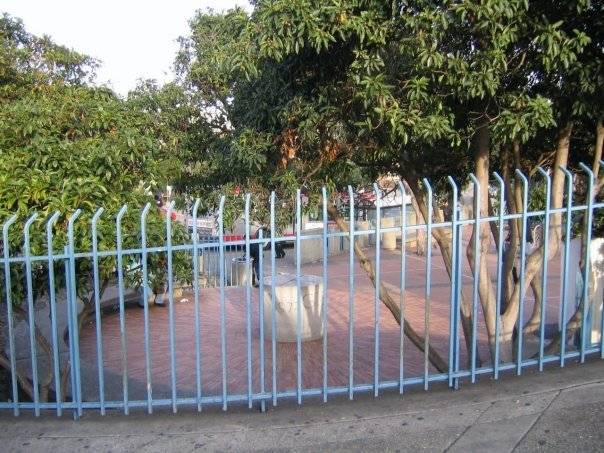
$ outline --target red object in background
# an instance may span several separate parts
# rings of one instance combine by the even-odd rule
[[[171,220],[175,221],[177,220],[177,216],[176,212],[172,212],[171,215]]]
[[[240,235],[224,235],[223,238],[224,241],[227,242],[244,240],[244,236]]]
[[[237,195],[239,195],[241,190],[242,189],[238,186],[236,186],[234,190],[234,193]]]

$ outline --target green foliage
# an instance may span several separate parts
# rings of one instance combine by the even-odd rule
[[[177,61],[181,79],[212,113],[213,127],[220,142],[202,155],[208,169],[207,188],[231,184],[265,192],[276,190],[282,200],[289,200],[296,185],[315,193],[323,183],[338,190],[355,178],[361,185],[384,173],[397,173],[408,178],[430,177],[439,189],[446,187],[444,176],[451,174],[461,183],[473,169],[474,139],[479,128],[488,127],[493,168],[502,167],[501,155],[515,142],[522,148],[521,167],[527,171],[547,155],[559,129],[572,120],[586,143],[592,141],[595,122],[603,115],[602,2],[577,1],[475,0],[433,2],[428,0],[381,2],[369,0],[270,0],[257,2],[250,16],[238,9],[222,14],[201,11],[191,21],[191,37],[183,40]],[[580,151],[573,158],[584,159]]]
[[[31,255],[43,255],[48,252],[44,224],[55,211],[61,214],[54,228],[54,253],[62,253],[67,241],[68,218],[79,208],[82,213],[74,228],[75,251],[90,252],[92,245],[90,220],[97,208],[103,207],[105,211],[98,225],[98,247],[100,251],[116,250],[115,216],[123,204],[130,207],[123,221],[123,249],[134,248],[140,245],[140,208],[151,199],[152,190],[163,185],[177,173],[179,167],[172,152],[180,146],[175,125],[158,122],[155,110],[141,108],[142,95],[124,102],[108,89],[92,87],[87,83],[93,76],[94,60],[52,43],[48,38],[38,38],[25,32],[20,21],[4,16],[0,20],[0,196],[0,217],[4,223],[11,215],[17,215],[17,221],[10,230],[8,246],[13,256],[24,254],[23,229],[25,220],[34,213],[39,216],[31,228]],[[165,223],[155,206],[149,213],[147,233],[149,247],[165,243]],[[79,295],[83,297],[90,291],[92,280],[92,261],[79,258],[76,271]],[[165,279],[165,252],[150,255],[149,266],[156,287]],[[32,271],[37,295],[47,290],[47,264],[39,261]],[[13,273],[14,299],[17,304],[23,299],[24,267],[15,264],[11,269]],[[116,271],[116,257],[100,259],[100,280],[112,280]],[[184,280],[188,279],[187,262],[177,255],[175,274]],[[124,269],[134,269],[141,258],[133,255],[125,258]],[[135,285],[140,279],[140,269],[128,273],[129,283]],[[173,241],[184,241],[184,231],[175,225]],[[61,262],[57,262],[55,271],[62,286],[63,271]]]

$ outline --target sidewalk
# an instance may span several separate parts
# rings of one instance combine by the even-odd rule
[[[376,399],[368,395],[359,396],[352,402],[336,397],[325,405],[318,399],[310,399],[301,407],[287,401],[264,414],[245,408],[235,408],[226,413],[210,407],[201,414],[188,409],[175,415],[167,411],[158,411],[151,416],[138,412],[129,416],[113,413],[104,417],[88,412],[79,422],[71,421],[69,413],[59,420],[51,412],[36,420],[27,412],[18,419],[5,412],[0,418],[3,428],[0,437],[3,451],[67,451],[71,450],[118,451],[190,451],[198,449],[214,451],[247,451],[254,450],[277,451],[480,451],[602,451],[604,445],[604,361],[596,360],[581,366],[569,364],[565,369],[551,368],[542,373],[527,371],[523,377],[508,375],[496,381],[484,377],[476,386],[465,382],[458,392],[441,386],[428,392],[418,389],[411,390],[402,397],[394,393],[387,393]]]

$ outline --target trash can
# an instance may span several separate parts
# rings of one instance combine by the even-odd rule
[[[230,286],[245,286],[249,283],[251,283],[252,271],[252,264],[250,260],[249,266],[244,257],[236,257],[238,258],[233,258],[231,263],[230,282]]]
[[[272,291],[275,291],[275,313],[276,329],[275,336],[277,342],[297,342],[298,292],[296,275],[290,274],[281,274],[276,276],[273,289],[272,277],[264,278],[264,329],[266,337],[271,339],[272,331]],[[321,277],[303,274],[300,278],[300,302],[301,312],[300,335],[301,341],[308,341],[320,339],[324,336],[323,325],[323,285]]]

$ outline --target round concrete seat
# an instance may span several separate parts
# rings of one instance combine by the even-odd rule
[[[296,276],[291,274],[280,274],[275,277],[275,310],[276,328],[275,337],[278,342],[293,342],[297,340],[298,290]],[[301,298],[300,302],[301,310],[300,337],[303,342],[323,338],[323,326],[322,322],[323,312],[323,286],[321,277],[303,274],[300,278],[300,286]],[[272,301],[271,296],[273,288],[271,276],[264,279],[264,328],[266,337],[271,339],[272,325]]]

